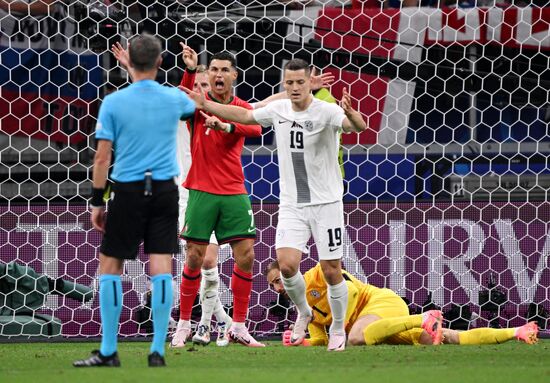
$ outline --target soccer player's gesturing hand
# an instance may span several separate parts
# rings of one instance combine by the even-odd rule
[[[317,71],[315,67],[312,70],[310,79],[311,83],[311,88],[314,92],[322,88],[326,88],[330,86],[334,81],[335,80],[335,76],[331,73],[330,72],[324,73],[317,75]]]
[[[201,115],[205,118],[205,121],[204,126],[209,129],[218,130],[225,130],[225,123],[219,120],[219,118],[215,116],[212,116],[208,115],[202,111],[200,111]]]
[[[340,103],[342,108],[346,114],[347,116],[355,111],[352,106],[351,99],[351,98],[347,90],[348,89],[344,87],[342,91],[342,98]]]
[[[195,102],[197,110],[198,109],[202,109],[204,108],[205,98],[203,94],[201,93],[196,92],[188,88],[181,86],[177,87],[183,91]]]
[[[198,56],[196,52],[190,47],[186,45],[182,42],[180,42],[180,46],[182,47],[182,58],[188,70],[195,70],[197,66],[198,60]]]
[[[129,53],[127,49],[124,49],[122,45],[118,42],[116,42],[116,43],[112,45],[111,50],[115,58],[123,69],[127,70],[129,65]],[[130,43],[129,42],[128,45],[128,49],[130,45]]]

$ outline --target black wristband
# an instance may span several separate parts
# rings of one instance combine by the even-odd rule
[[[105,203],[103,199],[104,192],[104,188],[93,188],[92,192],[92,196],[90,202],[90,206],[93,207],[104,207]]]
[[[235,125],[231,123],[229,125],[230,127],[228,133],[234,133],[235,129]]]

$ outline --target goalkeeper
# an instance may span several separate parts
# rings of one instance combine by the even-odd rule
[[[417,315],[409,315],[408,308],[403,299],[389,289],[383,289],[361,282],[346,271],[341,271],[348,286],[349,296],[346,317],[346,329],[349,345],[372,345],[383,344],[428,345],[444,343],[466,345],[499,344],[515,338],[529,344],[537,343],[538,325],[534,322],[530,322],[520,327],[503,329],[479,328],[466,331],[459,331],[443,328],[441,311],[433,310]],[[320,265],[318,264],[304,274],[307,300],[315,315],[307,328],[311,337],[305,340],[301,345],[325,345],[328,339],[325,329],[333,320],[328,303],[326,285]],[[264,271],[269,285],[279,294],[286,294],[280,276],[280,269],[277,261],[272,261]],[[291,330],[286,330],[283,336],[283,343],[288,346]]]

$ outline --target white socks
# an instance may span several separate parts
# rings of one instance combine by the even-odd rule
[[[327,285],[328,289],[327,291],[329,304],[331,309],[333,319],[330,328],[329,333],[342,335],[345,334],[345,322],[348,300],[348,290],[345,279],[337,285]]]
[[[200,324],[210,327],[210,324],[213,313],[214,314],[218,323],[225,322],[226,324],[229,318],[223,307],[219,298],[219,277],[218,268],[216,265],[214,268],[201,270],[202,276],[200,290],[200,297],[202,312]]]
[[[299,270],[295,275],[289,278],[288,279],[281,275],[281,279],[286,292],[294,304],[295,304],[299,314],[302,316],[311,316],[312,314],[311,309],[307,303],[306,294],[306,287],[304,277]],[[347,301],[347,294],[346,299]]]

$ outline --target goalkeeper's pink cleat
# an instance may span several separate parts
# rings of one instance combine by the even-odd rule
[[[423,315],[422,324],[422,328],[431,336],[433,345],[438,345],[442,343],[443,337],[442,332],[443,332],[442,328],[443,316],[441,310],[431,310],[421,314]]]
[[[249,333],[246,327],[242,327],[230,326],[232,327],[228,330],[228,334],[230,341],[241,344],[248,347],[265,347],[265,345],[255,340]]]
[[[533,321],[522,326],[517,328],[515,335],[518,340],[524,342],[528,344],[536,344],[538,341],[538,326],[537,322]]]
[[[344,334],[341,335],[337,334],[330,334],[329,337],[329,342],[328,344],[327,351],[343,351],[345,350],[346,340],[346,335]]]

